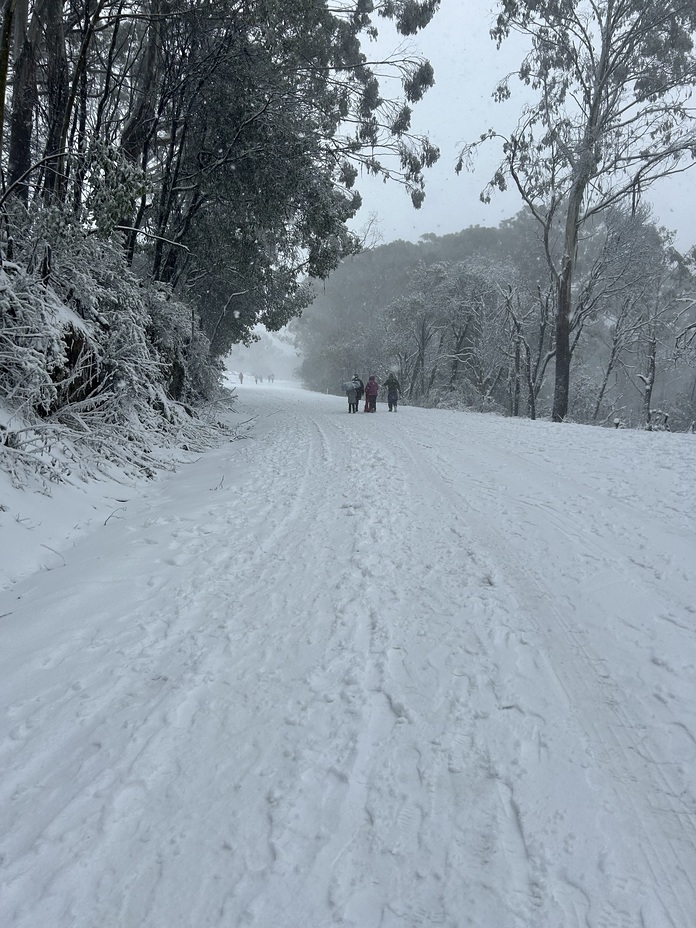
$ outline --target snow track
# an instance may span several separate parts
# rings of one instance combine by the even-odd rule
[[[695,461],[692,449],[670,457],[660,436],[638,436],[401,407],[398,415],[348,416],[342,401],[286,388],[242,389],[244,409],[259,416],[253,436],[210,454],[160,482],[67,552],[64,567],[34,575],[0,595],[0,697],[0,924],[14,928],[377,928],[683,928],[696,923],[696,694],[694,501],[681,492]],[[623,452],[641,474],[658,453],[664,480],[654,488],[622,467]],[[652,442],[642,469],[635,455],[641,438]]]

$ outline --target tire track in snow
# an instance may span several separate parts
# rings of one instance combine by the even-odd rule
[[[368,563],[375,598],[382,601],[391,621],[378,629],[386,659],[380,660],[381,687],[397,719],[385,744],[387,760],[375,768],[368,793],[373,845],[355,849],[353,860],[343,861],[345,871],[335,878],[334,900],[357,925],[374,897],[374,883],[388,887],[383,914],[386,924],[405,918],[409,924],[457,924],[468,895],[461,874],[472,867],[481,870],[469,845],[471,819],[462,830],[461,847],[466,849],[466,866],[457,865],[435,845],[452,820],[453,809],[461,809],[466,793],[441,786],[438,780],[446,763],[448,780],[459,773],[448,745],[451,739],[466,741],[460,729],[471,724],[469,708],[461,697],[441,692],[441,680],[427,679],[413,663],[413,646],[432,648],[442,631],[448,638],[472,637],[465,625],[467,615],[481,616],[495,609],[488,601],[494,594],[486,575],[471,567],[472,554],[464,548],[460,566],[451,564],[453,546],[459,550],[463,533],[457,527],[457,514],[442,509],[437,492],[433,493],[427,482],[407,480],[400,447],[392,449],[381,432],[379,445],[365,449],[376,470],[382,468],[398,486],[399,514],[381,499],[378,488],[365,490],[373,543],[387,536],[397,551],[381,546],[379,563]],[[450,701],[453,735],[433,729],[434,749],[409,735],[409,726],[413,721],[419,733],[434,704]],[[485,823],[488,842],[495,844],[501,834],[497,795],[491,793],[489,801],[495,809]],[[486,758],[481,758],[469,772],[472,784],[478,790],[481,778],[491,781]],[[417,570],[412,583],[408,571],[420,564],[425,552],[430,567],[426,586]],[[507,914],[499,899],[504,893],[493,893],[491,904],[500,924]],[[456,683],[470,690],[468,677],[457,668]],[[411,825],[403,840],[397,826],[400,817]],[[489,864],[487,878],[501,866],[497,858]],[[496,671],[491,665],[484,676],[487,686]],[[462,626],[451,628],[453,617],[461,616]],[[463,653],[461,644],[452,648],[456,655]],[[432,869],[423,866],[424,859],[433,861]],[[374,857],[374,841],[382,853]],[[356,861],[369,861],[368,866],[358,867]],[[415,626],[417,638],[407,636]]]
[[[451,628],[452,618],[478,608],[490,588],[485,579],[468,577],[469,569],[453,568],[446,557],[452,535],[437,522],[430,579],[425,585],[418,570],[410,573],[431,541],[433,515],[423,521],[423,506],[412,508],[421,491],[408,480],[401,463],[385,449],[384,436],[361,435],[363,457],[370,461],[372,479],[366,481],[365,468],[346,468],[346,481],[360,527],[361,548],[353,552],[354,568],[350,576],[367,582],[355,623],[368,616],[359,647],[357,636],[349,660],[357,672],[348,671],[351,709],[359,713],[357,726],[351,726],[339,715],[323,729],[327,733],[349,729],[357,734],[352,750],[326,780],[331,803],[339,802],[338,817],[332,819],[330,835],[309,871],[309,883],[326,884],[328,870],[332,871],[326,909],[316,908],[310,922],[341,915],[346,924],[369,926],[377,911],[382,924],[457,924],[467,896],[460,872],[437,845],[453,811],[438,799],[436,780],[451,754],[443,743],[440,718],[431,732],[439,745],[422,744],[420,730],[433,710],[451,704],[460,717],[451,719],[456,724],[466,724],[466,700],[447,692],[453,679],[456,689],[468,687],[468,677],[460,671],[463,648],[458,638],[473,639],[466,626]],[[287,898],[289,887],[279,888],[282,874],[269,874],[269,890],[251,904],[248,918],[261,926],[281,917],[281,904],[269,900]],[[457,654],[457,674],[439,680],[440,662],[427,660],[427,653],[443,650]],[[301,804],[303,797],[290,790],[280,800],[276,821],[288,819],[282,802]],[[391,492],[382,493],[377,473],[386,473]],[[503,919],[506,911],[497,897],[490,903]],[[322,669],[328,682],[334,674],[331,660]],[[467,585],[480,582],[483,590],[474,596]],[[466,799],[464,792],[455,794],[458,809]],[[313,727],[320,726],[321,713],[315,708]],[[308,767],[322,767],[321,753]],[[499,824],[492,815],[486,824],[495,829]],[[461,846],[466,849],[468,837],[462,829]],[[467,848],[467,862],[474,861],[474,854]],[[415,657],[425,649],[426,661]],[[432,868],[422,862],[432,858]],[[496,794],[490,800],[498,807]]]

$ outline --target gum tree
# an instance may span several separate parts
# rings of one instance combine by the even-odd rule
[[[495,188],[505,189],[511,181],[542,228],[547,260],[554,279],[556,291],[554,421],[562,421],[567,415],[572,354],[571,335],[575,299],[574,280],[579,239],[583,224],[612,205],[622,202],[637,204],[643,191],[663,177],[688,169],[696,154],[696,125],[691,97],[696,77],[693,34],[696,29],[696,4],[689,0],[503,0],[491,36],[499,46],[513,31],[527,36],[532,46],[516,74],[536,99],[524,108],[515,131],[507,138],[492,131],[462,151],[459,170],[476,147],[491,138],[503,139],[503,161],[481,198],[488,199]],[[498,100],[510,97],[508,78],[495,90]]]
[[[383,21],[391,20],[400,34],[409,37],[428,25],[441,0],[79,0],[3,0],[0,30],[0,131],[0,208],[10,218],[0,232],[7,242],[24,234],[12,219],[54,208],[78,228],[123,243],[125,261],[139,274],[186,299],[211,342],[213,356],[223,354],[232,343],[249,340],[257,323],[279,330],[308,303],[307,277],[325,278],[343,257],[360,249],[360,242],[346,225],[362,204],[355,184],[363,171],[401,182],[417,209],[424,197],[425,170],[438,159],[438,149],[411,129],[411,108],[435,81],[431,65],[416,55],[370,58],[371,41]],[[382,96],[383,76],[397,76],[402,91]]]

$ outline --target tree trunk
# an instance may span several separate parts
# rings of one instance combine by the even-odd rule
[[[137,78],[134,99],[131,105],[129,118],[124,128],[121,141],[121,149],[132,163],[139,164],[143,153],[152,132],[155,113],[156,79],[158,70],[158,59],[161,42],[161,0],[151,0],[151,17],[148,27],[146,46]]]
[[[585,183],[577,182],[572,191],[567,211],[563,262],[558,284],[557,297],[555,343],[555,381],[552,420],[559,423],[566,418],[569,400],[570,370],[572,354],[570,344],[570,323],[572,308],[572,287],[578,236],[578,222]]]
[[[37,97],[36,88],[36,72],[35,45],[28,26],[28,0],[18,0],[15,10],[15,28],[14,45],[15,53],[8,161],[8,181],[10,186],[17,183],[15,195],[24,202],[28,202],[29,189],[27,181],[17,182],[29,172],[31,165],[31,148],[33,113]]]
[[[160,52],[162,23],[160,19],[162,0],[151,0],[151,18],[148,26],[146,47],[138,74],[129,116],[121,136],[121,150],[130,163],[144,165],[149,141],[155,128],[156,113],[155,109],[157,85],[159,50]],[[128,263],[132,263],[136,241],[136,232],[132,231],[128,233],[126,249]],[[131,214],[122,218],[119,224],[125,227],[138,228],[132,216],[136,206],[132,203]]]
[[[63,22],[63,0],[46,0],[44,7],[45,34],[46,38],[48,130],[45,151],[45,156],[55,155],[55,160],[48,163],[46,171],[45,188],[49,197],[55,193],[60,197],[64,187],[64,178],[62,172],[63,160],[59,154],[63,142],[62,133],[65,120],[68,101],[68,69]]]
[[[9,63],[10,37],[12,29],[15,11],[16,0],[6,0],[3,7],[0,40],[0,152],[3,152],[4,136],[5,104]]]
[[[441,357],[446,334],[444,330],[441,333],[436,359],[430,373],[426,390],[426,398],[429,396],[435,381],[438,371],[439,363],[437,359]]]
[[[463,330],[454,330],[455,340],[452,353],[453,357],[450,379],[450,388],[454,388],[459,377],[461,366],[461,356],[467,336],[469,327],[469,322],[468,320]]]
[[[532,372],[531,353],[528,344],[525,339],[524,345],[525,349],[525,366],[528,394],[528,413],[531,420],[536,420],[536,394],[537,390]]]
[[[610,376],[615,364],[617,353],[615,346],[613,346],[596,402],[593,414],[592,421],[596,423],[608,384]]]
[[[520,339],[520,335],[518,330],[515,341],[514,368],[514,379],[512,396],[511,413],[513,417],[519,417],[520,386],[520,372],[521,362]]]
[[[599,128],[605,103],[603,90],[610,57],[610,34],[602,35],[602,47],[596,70],[591,102],[581,144],[578,149],[573,170],[573,181],[569,194],[565,225],[564,248],[561,271],[558,281],[558,296],[556,326],[556,370],[552,419],[559,423],[567,417],[569,399],[570,371],[572,356],[570,337],[572,310],[572,288],[576,259],[581,210],[586,189],[596,169],[596,143],[601,134]]]
[[[159,237],[156,241],[152,266],[152,275],[155,280],[164,279],[160,277],[163,261],[164,243],[174,201],[174,189],[178,181],[181,162],[185,144],[186,128],[180,124],[182,100],[180,95],[173,109],[169,131],[170,139],[162,172],[157,212],[156,233]],[[175,268],[169,265],[169,277],[173,276]],[[169,259],[174,249],[170,247],[168,255]]]
[[[650,430],[652,426],[652,412],[651,408],[652,396],[655,381],[657,341],[653,334],[650,341],[649,348],[647,372],[642,378],[644,385],[643,408],[643,415],[645,423],[647,429]]]
[[[426,323],[424,317],[421,322],[420,345],[419,351],[421,355],[420,362],[420,375],[421,385],[420,387],[421,397],[426,396],[425,373],[425,358],[426,350],[429,339],[426,341]]]
[[[572,350],[570,342],[572,310],[572,289],[576,260],[581,208],[586,188],[592,173],[594,123],[590,123],[586,131],[584,143],[580,152],[576,178],[569,196],[566,218],[563,259],[557,290],[555,357],[556,363],[554,397],[552,416],[553,421],[560,422],[566,418],[569,400],[570,372]]]

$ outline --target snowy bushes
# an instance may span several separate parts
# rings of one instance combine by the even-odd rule
[[[209,340],[200,329],[194,309],[173,298],[169,290],[160,284],[157,289],[149,288],[142,293],[149,320],[147,328],[148,337],[157,350],[161,362],[165,365],[164,372],[167,391],[172,398],[183,403],[195,403],[202,399],[209,399],[217,393],[223,363],[211,361]]]
[[[218,372],[210,363],[207,343],[189,309],[160,285],[156,288],[138,279],[126,266],[122,250],[95,235],[86,234],[57,211],[43,210],[31,225],[27,222],[16,234],[13,261],[5,260],[0,272],[0,463],[19,484],[32,469],[47,479],[57,479],[73,471],[94,472],[114,464],[119,467],[151,470],[162,463],[155,455],[156,448],[176,444],[192,447],[211,444],[216,433],[194,416],[191,405],[212,398],[218,388]]]
[[[50,325],[58,307],[52,307],[48,299],[35,300],[36,283],[32,276],[23,271],[16,265],[6,265],[0,269],[0,395],[5,403],[22,415],[31,410],[39,414],[46,413],[55,402],[56,388],[50,373],[62,353],[57,327]]]

